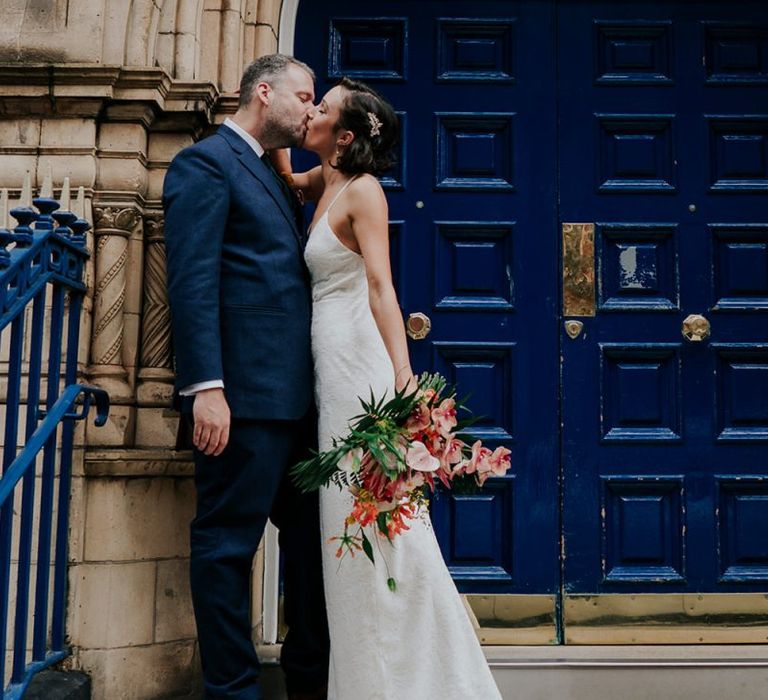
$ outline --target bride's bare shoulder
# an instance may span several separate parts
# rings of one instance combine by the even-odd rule
[[[361,207],[376,206],[382,206],[386,207],[386,198],[382,187],[378,179],[374,176],[370,174],[364,173],[355,178],[355,180],[349,186],[351,205]]]

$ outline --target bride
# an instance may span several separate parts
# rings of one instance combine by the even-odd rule
[[[319,415],[319,448],[327,451],[332,445],[332,437],[346,434],[349,420],[361,412],[360,398],[415,386],[402,319],[392,282],[389,255],[387,199],[376,177],[392,166],[391,152],[397,141],[397,119],[391,106],[368,86],[345,78],[326,94],[310,115],[304,147],[318,154],[321,164],[310,171],[288,177],[305,198],[317,204],[304,256],[311,276],[313,301],[312,344],[315,369],[315,392]],[[445,565],[427,515],[411,521],[411,529],[390,544],[371,531],[369,538],[380,543],[374,567],[366,557],[337,559],[335,543],[328,541],[337,533],[351,509],[352,495],[333,486],[321,490],[320,499],[324,581],[331,640],[328,699],[337,700],[491,700],[501,698],[459,595]],[[278,171],[291,172],[285,151],[273,154]],[[398,581],[395,593],[387,586],[388,575]]]

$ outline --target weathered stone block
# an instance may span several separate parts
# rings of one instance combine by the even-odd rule
[[[103,153],[99,163],[99,169],[97,187],[101,190],[126,191],[144,195],[147,187],[147,171],[145,165],[138,157],[106,157]]]
[[[180,557],[189,556],[189,525],[194,513],[194,489],[190,479],[159,478],[133,479],[126,478],[92,480],[87,483],[85,561],[122,561]]]
[[[34,153],[21,153],[17,154],[4,154],[2,157],[2,167],[0,167],[0,188],[14,189],[19,190],[27,172],[31,173],[33,178],[36,176],[38,156]],[[17,203],[12,202],[13,206]]]
[[[200,44],[200,53],[199,60],[200,70],[199,79],[208,80],[219,87],[220,32],[221,13],[217,10],[203,10],[199,40]],[[177,66],[177,71],[182,69]]]
[[[35,147],[40,144],[41,121],[38,119],[21,119],[16,119],[0,120],[0,142],[6,147],[20,146],[25,147]]]
[[[169,641],[195,638],[196,632],[189,581],[189,560],[185,558],[158,562],[156,595],[155,632],[155,642],[165,642]]]
[[[147,149],[147,135],[145,127],[139,123],[111,123],[107,122],[100,125],[99,134],[99,148],[104,151],[126,151],[146,153]]]
[[[154,607],[156,576],[156,562],[120,563],[80,564],[70,569],[71,598],[70,611],[71,623],[69,629],[73,644],[82,648],[112,648],[124,646],[151,644],[154,636]]]
[[[114,446],[125,446],[133,444],[135,424],[135,407],[113,404],[110,408],[109,418],[104,426],[96,427],[93,422],[89,420],[86,430],[86,438],[89,445]],[[99,378],[95,378],[95,383],[99,383]]]
[[[40,142],[41,146],[73,148],[94,148],[96,141],[96,123],[90,119],[67,118],[65,119],[42,119]]]
[[[171,448],[175,446],[179,419],[178,414],[166,408],[157,408],[141,407],[137,411],[136,445],[142,447],[167,447]]]
[[[277,50],[277,39],[271,27],[261,25],[256,27],[255,40],[254,56],[258,57],[262,55],[273,53]]]
[[[65,177],[69,177],[72,186],[92,187],[96,179],[97,163],[95,156],[91,153],[91,149],[80,149],[74,153],[67,153],[65,147],[41,147],[41,153],[37,163],[37,182],[41,185],[50,167],[54,183],[62,183]]]
[[[82,669],[91,675],[93,686],[92,700],[154,700],[158,698],[201,698],[200,675],[195,642],[185,641],[138,648],[82,650],[79,657]]]
[[[84,551],[85,521],[85,483],[82,476],[83,468],[82,454],[78,466],[77,475],[73,476],[70,494],[68,561],[78,563],[83,562]]]
[[[260,23],[272,25],[272,27],[277,28],[279,23],[279,18],[282,0],[259,0],[258,5],[257,14],[258,22]]]

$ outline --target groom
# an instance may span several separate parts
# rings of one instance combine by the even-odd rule
[[[260,700],[259,665],[250,636],[250,570],[268,518],[277,526],[284,563],[285,618],[289,627],[280,656],[290,699],[324,699],[328,664],[328,632],[323,594],[317,494],[303,496],[292,486],[287,469],[304,455],[315,432],[310,327],[311,300],[295,200],[263,155],[265,150],[301,145],[314,96],[314,74],[306,64],[278,53],[258,59],[247,68],[240,84],[239,109],[214,135],[180,152],[170,165],[164,182],[165,233],[169,294],[181,411],[192,421],[197,509],[191,528],[191,586],[207,698]]]

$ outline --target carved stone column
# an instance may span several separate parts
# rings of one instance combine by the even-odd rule
[[[144,302],[141,343],[138,400],[139,405],[168,407],[171,400],[173,377],[170,320],[170,314],[166,286],[166,257],[163,230],[163,212],[152,212],[145,215],[145,255],[144,278]]]
[[[170,314],[166,286],[166,256],[163,232],[163,214],[159,210],[145,214],[144,290],[140,353],[140,367],[138,375],[137,401],[139,406],[136,431],[136,444],[143,446],[166,446],[174,444],[178,418],[169,409],[171,403],[174,378],[171,341]]]
[[[96,272],[91,349],[91,363],[88,374],[92,382],[108,390],[113,404],[124,404],[131,401],[132,393],[122,355],[125,324],[124,314],[126,293],[126,276],[129,240],[135,228],[140,222],[140,212],[134,207],[98,206],[94,208],[95,230],[95,268]]]

